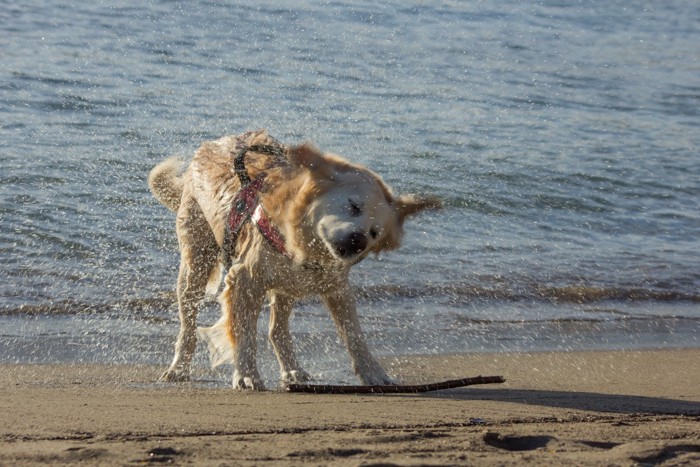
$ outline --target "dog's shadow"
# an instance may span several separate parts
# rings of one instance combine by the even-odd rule
[[[488,401],[508,402],[557,408],[561,408],[620,414],[643,414],[666,415],[700,416],[700,402],[682,400],[657,397],[565,391],[538,390],[534,389],[483,388],[477,389],[463,388],[423,394],[423,397],[471,401],[483,400]]]

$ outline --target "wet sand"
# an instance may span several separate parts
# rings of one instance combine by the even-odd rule
[[[239,392],[206,382],[213,374],[197,368],[193,384],[154,383],[162,368],[146,366],[63,365],[0,365],[0,465],[58,464],[117,465],[160,463],[208,465],[498,465],[660,465],[700,465],[700,349],[681,350],[459,355],[385,359],[389,372],[405,382],[429,382],[479,375],[503,375],[508,381],[501,385],[475,386],[421,395],[329,395],[289,394],[281,391]]]

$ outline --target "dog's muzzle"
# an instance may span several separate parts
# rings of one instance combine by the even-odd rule
[[[334,244],[336,252],[341,258],[346,259],[351,258],[363,252],[367,248],[368,242],[368,238],[364,233],[358,232],[351,232],[342,242]]]

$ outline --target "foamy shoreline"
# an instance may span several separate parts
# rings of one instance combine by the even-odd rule
[[[289,394],[279,391],[237,392],[225,387],[207,387],[206,382],[183,384],[154,383],[162,367],[125,365],[1,365],[0,404],[3,415],[0,425],[0,464],[23,465],[64,462],[115,465],[153,461],[202,464],[271,465],[358,465],[385,462],[400,464],[445,464],[514,465],[518,464],[633,465],[640,462],[699,462],[700,454],[700,349],[668,350],[520,353],[428,356],[384,360],[389,372],[406,382],[426,382],[477,375],[504,375],[506,384],[473,387],[418,396],[317,395]]]

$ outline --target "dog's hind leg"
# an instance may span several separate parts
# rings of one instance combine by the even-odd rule
[[[363,383],[367,385],[382,385],[395,384],[372,355],[364,339],[356,309],[354,296],[348,285],[322,298],[330,311],[339,333],[349,352],[355,372]]]
[[[194,201],[190,199],[188,203],[181,205],[177,221],[178,238],[180,243],[181,257],[177,288],[180,328],[176,343],[174,358],[169,368],[161,377],[161,381],[189,381],[191,363],[196,345],[196,320],[199,306],[204,297],[208,280],[213,270],[217,266],[218,252],[218,246],[200,208]]]
[[[308,381],[311,377],[299,365],[294,352],[291,333],[289,327],[289,322],[291,317],[294,301],[292,297],[282,294],[276,293],[271,295],[271,304],[269,330],[269,340],[272,345],[280,366],[281,378],[281,383],[294,383]]]

